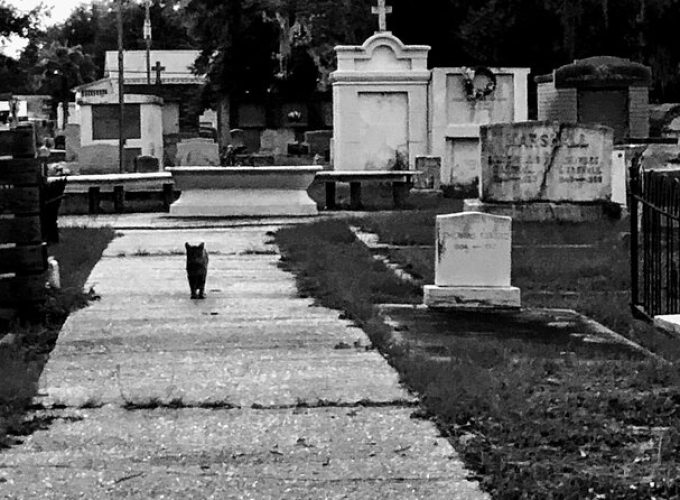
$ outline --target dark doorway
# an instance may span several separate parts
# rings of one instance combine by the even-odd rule
[[[619,90],[612,90],[602,89],[600,90],[580,90],[578,93],[578,123],[584,123],[599,124],[608,126],[614,129],[614,139],[615,143],[620,143],[629,136],[628,115],[628,91],[623,89]]]

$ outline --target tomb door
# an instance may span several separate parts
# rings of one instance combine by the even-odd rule
[[[620,142],[629,135],[628,118],[628,94],[627,90],[611,90],[603,89],[601,90],[581,90],[578,94],[578,123],[584,123],[599,124],[608,126],[614,129],[614,143]]]
[[[360,165],[363,170],[373,170],[407,169],[409,156],[408,143],[408,94],[404,92],[360,92],[358,96],[359,110],[359,121],[357,125],[359,133],[360,155]]]

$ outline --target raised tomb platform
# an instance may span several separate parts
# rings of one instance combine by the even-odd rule
[[[257,217],[280,216],[310,216],[318,214],[317,205],[309,196],[307,191],[320,167],[299,167],[178,167],[166,169],[171,173],[175,183],[175,189],[181,191],[181,197],[170,206],[170,217]]]

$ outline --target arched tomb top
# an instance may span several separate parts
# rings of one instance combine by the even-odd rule
[[[337,54],[338,70],[333,74],[336,79],[347,72],[356,73],[405,74],[411,72],[418,73],[427,72],[427,57],[430,47],[423,45],[406,45],[390,32],[378,32],[366,40],[362,45],[350,46],[339,46],[335,48]]]
[[[596,56],[588,58],[577,60],[570,64],[562,66],[554,71],[554,83],[557,88],[623,87],[640,86],[648,87],[651,83],[651,68],[627,59],[610,56]]]

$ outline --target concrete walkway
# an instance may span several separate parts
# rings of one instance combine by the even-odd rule
[[[338,316],[338,311],[313,306],[311,299],[298,298],[293,276],[277,268],[278,252],[270,242],[273,226],[242,226],[233,228],[129,230],[113,241],[88,280],[102,299],[68,318],[42,378],[40,402],[46,407],[35,416],[38,429],[23,444],[0,452],[0,498],[67,498],[213,498],[294,499],[350,498],[363,499],[486,499],[474,483],[465,480],[466,472],[453,449],[430,422],[411,418],[417,401],[399,384],[397,374],[377,352],[364,347],[370,343],[363,332]],[[184,241],[204,241],[211,254],[206,301],[190,301],[184,268]]]

